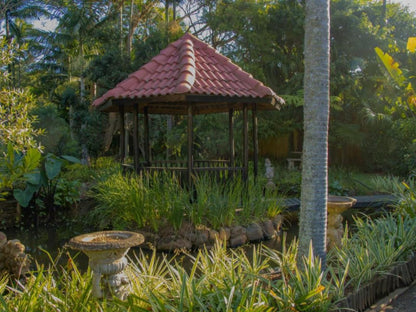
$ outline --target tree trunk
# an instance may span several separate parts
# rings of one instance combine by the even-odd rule
[[[128,35],[126,43],[126,51],[128,59],[128,64],[130,67],[131,63],[131,56],[133,37],[135,28],[133,24],[134,10],[134,1],[132,0],[130,6],[130,11],[129,26]]]
[[[172,0],[173,6],[172,4],[173,10],[173,16],[172,20],[175,21],[176,21],[176,9],[177,3],[176,5],[176,0]]]
[[[125,1],[121,0],[119,6],[119,45],[120,53],[122,56],[123,52],[123,10],[124,2]]]
[[[304,88],[304,136],[302,169],[301,202],[299,234],[298,265],[302,257],[308,254],[309,246],[312,241],[314,255],[321,257],[323,269],[326,264],[326,238],[327,216],[327,188],[328,180],[327,176],[328,144],[329,102],[329,53],[330,49],[329,40],[329,0],[306,0],[305,34],[305,65]]]
[[[168,45],[169,41],[169,0],[165,0],[165,16],[166,30],[165,28],[166,34],[166,42]]]

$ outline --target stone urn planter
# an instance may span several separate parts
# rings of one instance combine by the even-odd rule
[[[80,235],[75,237],[70,240],[67,246],[73,249],[80,250],[86,254],[89,258],[89,265],[91,268],[93,276],[92,287],[92,295],[100,299],[105,295],[109,295],[113,294],[123,301],[130,292],[130,283],[127,276],[123,271],[127,265],[127,260],[125,256],[130,248],[144,243],[144,238],[141,234],[127,231],[103,231]]]
[[[342,196],[335,196],[329,195],[327,202],[328,217],[327,240],[327,245],[329,249],[335,246],[340,246],[342,237],[344,233],[342,213],[351,207],[356,203],[356,199],[354,198]]]

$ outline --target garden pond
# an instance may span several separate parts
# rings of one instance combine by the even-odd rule
[[[88,259],[86,255],[81,252],[64,247],[72,237],[83,233],[70,227],[44,227],[36,229],[23,229],[25,230],[15,229],[3,230],[9,239],[19,239],[26,248],[26,253],[32,257],[33,263],[37,262],[41,264],[46,264],[50,263],[50,259],[55,259],[59,254],[61,263],[64,264],[68,259],[67,252],[74,258],[81,269],[86,269],[88,265]],[[282,250],[282,242],[283,236],[286,236],[286,241],[289,242],[298,234],[298,226],[296,212],[290,215],[285,217],[285,221],[279,235],[272,239],[263,241],[258,243],[273,249]],[[383,209],[375,211],[372,209],[350,209],[343,213],[344,219],[344,223],[353,224],[353,217],[358,215],[367,214],[378,215],[384,211]],[[130,249],[129,256],[134,260],[134,253],[143,252],[150,255],[152,251],[149,247],[134,247]],[[249,257],[252,252],[252,248],[253,244],[247,244],[243,247]],[[162,258],[165,254],[169,257],[173,257],[178,254],[171,252],[172,253],[157,252]],[[180,255],[175,259],[186,262],[186,256]],[[196,254],[195,249],[189,254]],[[89,231],[94,233],[94,230]]]
[[[50,227],[52,228],[42,228],[30,230],[25,230],[21,231],[16,229],[3,231],[7,236],[8,239],[18,239],[26,247],[25,252],[30,255],[33,263],[45,264],[49,264],[51,259],[55,259],[59,256],[59,261],[63,266],[68,260],[68,252],[77,263],[81,270],[86,270],[88,265],[88,257],[81,252],[69,248],[65,246],[72,237],[81,233],[69,233],[69,231],[64,229]],[[291,224],[290,227],[284,229],[279,235],[274,238],[260,242],[256,244],[247,244],[243,246],[249,258],[251,258],[252,250],[252,245],[262,244],[270,248],[278,250],[282,250],[282,238],[284,234],[289,243],[297,234],[298,230],[297,224]],[[134,260],[134,255],[142,252],[151,256],[152,250],[146,246],[139,246],[130,248],[128,256]],[[183,262],[185,267],[187,266],[187,257],[180,253],[172,252],[169,253],[158,251],[158,255],[162,257],[166,256],[171,258],[176,256],[176,260]],[[195,255],[197,251],[192,249],[188,254]]]

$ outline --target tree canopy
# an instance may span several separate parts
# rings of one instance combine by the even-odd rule
[[[93,155],[102,155],[108,146],[104,140],[98,140],[109,129],[107,125],[112,119],[90,110],[90,104],[93,99],[114,86],[131,72],[147,62],[169,43],[188,31],[203,39],[286,99],[287,106],[279,112],[260,114],[260,138],[267,139],[302,131],[303,119],[304,26],[305,12],[305,1],[280,0],[232,0],[210,1],[201,0],[183,1],[126,0],[118,1],[101,0],[87,1],[77,0],[2,1],[0,8],[0,19],[4,41],[13,40],[15,51],[9,65],[2,65],[2,74],[8,74],[10,87],[28,92],[36,108],[28,120],[38,113],[40,122],[34,124],[36,129],[47,129],[45,114],[59,121],[59,131],[64,132],[67,126],[71,135],[62,140],[59,150],[70,151],[74,154],[87,153]],[[389,81],[374,49],[378,47],[393,58],[404,69],[410,68],[414,55],[406,52],[407,39],[416,35],[416,16],[401,5],[388,3],[385,10],[381,2],[354,0],[331,0],[331,113],[329,138],[331,163],[360,166],[373,171],[381,170],[403,174],[414,169],[416,157],[412,155],[414,133],[412,108],[403,114],[398,108],[407,104],[400,89]],[[155,132],[152,141],[155,152],[172,156],[180,154],[180,131],[170,132],[166,126],[173,121],[155,118],[153,125]],[[208,123],[221,124],[221,117],[206,116],[196,123],[196,136],[215,138],[204,125]],[[56,21],[56,29],[38,29],[33,26],[36,18]],[[218,149],[200,144],[201,154],[216,154]],[[360,153],[351,158],[345,146],[358,149]],[[181,127],[181,120],[174,120],[173,124]],[[169,136],[169,146],[161,143]]]

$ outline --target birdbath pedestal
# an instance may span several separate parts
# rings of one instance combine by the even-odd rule
[[[335,196],[329,195],[327,202],[328,217],[327,240],[327,245],[329,249],[335,246],[340,246],[342,237],[344,235],[343,220],[342,213],[351,207],[356,203],[356,199],[354,198],[342,196]]]
[[[113,294],[123,301],[130,292],[130,283],[128,278],[124,272],[123,272],[128,263],[125,256],[130,248],[144,243],[144,238],[141,234],[127,231],[103,231],[80,235],[72,238],[67,245],[73,249],[80,250],[86,254],[89,258],[89,265],[91,268],[93,276],[92,287],[92,295],[100,299],[105,295]]]

